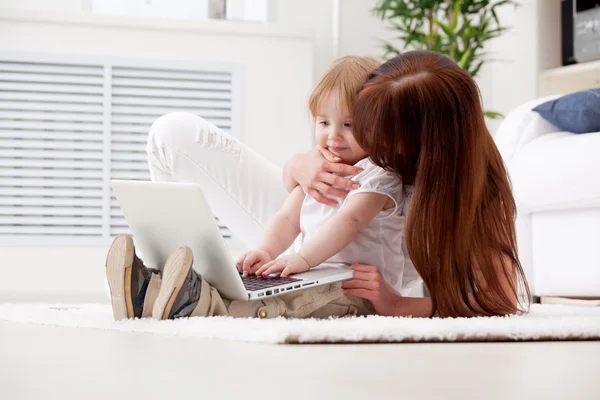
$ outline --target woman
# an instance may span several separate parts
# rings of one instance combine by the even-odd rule
[[[506,315],[518,312],[518,288],[520,282],[529,296],[524,275],[517,256],[514,222],[515,206],[506,171],[484,120],[478,89],[471,77],[448,58],[433,52],[417,51],[397,56],[374,71],[357,98],[354,110],[354,130],[358,142],[376,164],[400,175],[405,184],[414,185],[407,221],[405,244],[415,268],[426,284],[432,298],[405,298],[394,293],[383,280],[377,266],[354,265],[354,279],[342,283],[346,295],[368,299],[379,315],[445,316]],[[195,182],[203,186],[205,194],[215,214],[249,247],[255,246],[265,224],[284,202],[287,195],[279,183],[279,171],[241,143],[223,133],[213,125],[192,114],[176,113],[160,117],[151,128],[148,149],[152,180]],[[308,195],[325,204],[333,202],[324,196],[344,197],[346,193],[337,187],[350,189],[355,183],[341,176],[358,174],[355,167],[336,162],[335,156],[321,147],[297,156],[284,167],[284,184],[288,192],[299,184]],[[386,142],[373,140],[373,132],[385,132]],[[391,146],[398,150],[392,158],[383,149]]]

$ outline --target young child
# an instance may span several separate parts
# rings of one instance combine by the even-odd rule
[[[324,265],[350,266],[356,262],[380,266],[391,286],[398,286],[398,277],[392,271],[392,265],[402,265],[403,256],[395,251],[402,238],[402,227],[404,218],[401,213],[403,187],[399,176],[385,171],[366,158],[366,154],[353,138],[351,109],[363,83],[362,79],[380,64],[376,60],[366,57],[343,57],[334,63],[315,86],[309,100],[309,106],[315,125],[315,133],[317,144],[331,152],[345,163],[362,168],[363,172],[352,178],[361,185],[350,192],[344,201],[336,206],[327,206],[306,195],[300,186],[296,187],[284,205],[266,227],[261,241],[255,250],[245,254],[237,261],[238,268],[245,275],[254,274],[265,276],[277,272],[283,277]],[[298,252],[279,257],[293,242],[298,234],[302,234]]]
[[[353,178],[361,186],[349,192],[348,196],[336,206],[323,205],[305,194],[300,186],[296,187],[278,212],[267,225],[257,248],[243,255],[237,262],[238,269],[246,276],[250,274],[266,276],[279,271],[283,277],[325,265],[347,267],[355,263],[360,263],[379,266],[384,279],[395,292],[400,293],[402,271],[405,260],[403,248],[404,202],[402,181],[396,173],[388,172],[372,163],[353,137],[351,112],[356,96],[372,71],[380,65],[375,59],[364,57],[344,57],[335,61],[316,85],[310,96],[309,105],[314,121],[317,143],[341,159],[344,163],[360,167],[364,170]],[[152,315],[156,320],[192,316],[229,315],[239,317],[320,317],[373,314],[375,310],[368,300],[344,296],[340,283],[332,284],[256,301],[227,301],[192,268],[192,251],[185,246],[176,250],[167,261],[163,271],[158,293],[159,274],[150,274],[135,255],[130,237],[120,237],[115,240],[108,256],[107,269],[117,270],[125,263],[136,267],[134,283],[127,284],[124,296],[121,283],[109,283],[115,311],[115,318],[148,315],[148,308],[153,304]],[[301,235],[298,253],[280,256]]]

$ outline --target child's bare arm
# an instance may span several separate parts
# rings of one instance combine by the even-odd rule
[[[348,199],[344,207],[323,226],[315,237],[303,246],[299,253],[311,268],[317,266],[339,252],[352,242],[360,232],[368,226],[368,225],[383,208],[390,199],[387,195],[376,193],[358,193]]]
[[[266,227],[258,246],[256,249],[266,251],[273,260],[290,247],[300,232],[300,212],[305,195],[301,187],[297,186],[291,193],[286,200],[283,206],[269,222]]]
[[[281,276],[284,277],[290,274],[304,272],[320,264],[336,254],[353,241],[356,237],[391,200],[388,196],[376,193],[359,193],[349,198],[343,208],[322,227],[314,238],[309,241],[297,254],[291,254],[265,264],[256,271],[256,275],[268,275],[281,271]]]
[[[264,231],[261,239],[256,249],[243,254],[238,260],[236,264],[238,269],[245,276],[253,274],[260,268],[267,263],[275,259],[291,245],[300,232],[300,212],[305,195],[301,187],[297,186],[288,197],[282,207],[268,223]]]

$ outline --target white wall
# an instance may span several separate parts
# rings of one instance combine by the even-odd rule
[[[41,10],[64,11],[68,11],[81,10],[84,0],[0,0],[0,7],[3,8],[19,9],[32,10]]]
[[[499,10],[498,16],[503,25],[510,26],[510,30],[489,43],[489,57],[494,62],[489,62],[483,67],[478,81],[482,94],[485,109],[500,112],[506,115],[509,111],[526,102],[536,97],[537,89],[538,55],[537,12],[536,0],[524,0],[518,10],[510,6]],[[488,121],[489,128],[494,132],[502,120]]]
[[[522,0],[518,9],[509,6],[500,9],[499,16],[502,24],[511,26],[511,30],[500,37],[490,42],[488,47],[490,61],[482,69],[481,74],[477,81],[482,93],[483,102],[485,109],[497,111],[506,114],[519,105],[536,97],[537,75],[539,67],[538,57],[544,57],[538,53],[538,21],[537,6],[539,1],[549,2],[558,0]],[[379,39],[394,40],[394,31],[387,28],[386,23],[373,16],[370,10],[375,2],[371,0],[341,0],[340,54],[371,55],[379,58],[383,53]],[[489,128],[494,132],[502,120],[488,121]]]
[[[340,55],[351,54],[380,57],[383,53],[379,39],[391,40],[395,32],[388,28],[385,23],[373,16],[370,10],[374,6],[375,0],[336,0],[339,4],[339,43],[336,49],[332,41],[335,24],[332,18],[334,0],[272,0],[274,14],[271,18],[273,30],[292,32],[302,35],[312,44],[313,66],[313,81],[321,74],[333,59],[336,52]],[[538,5],[541,1],[556,2],[560,0],[522,0],[520,8],[504,7],[499,14],[502,23],[512,27],[511,30],[489,44],[490,62],[483,68],[478,82],[481,89],[485,108],[505,113],[535,96],[537,75],[539,64],[538,58],[544,57],[538,50]],[[85,0],[0,0],[0,7],[9,7],[27,9],[39,9],[61,11],[80,11]],[[257,25],[250,23],[224,22],[236,27]],[[494,129],[500,121],[490,124]],[[281,155],[279,163],[283,160]]]
[[[360,55],[381,58],[383,54],[382,40],[392,40],[394,35],[394,31],[387,28],[387,25],[377,17],[372,14],[371,10],[376,2],[372,0],[340,0],[341,9],[340,12],[340,55]]]
[[[313,65],[314,79],[316,80],[333,60],[334,58],[332,39],[332,0],[275,0],[273,24],[281,29],[288,29],[294,31],[300,31],[310,36],[313,44],[314,66]]]
[[[293,153],[307,149],[313,143],[306,102],[311,85],[334,58],[334,54],[347,54],[379,56],[383,53],[378,39],[391,39],[394,33],[370,13],[373,0],[274,0],[272,21],[269,25],[228,21],[184,22],[153,20],[147,22],[82,14],[83,0],[0,0],[0,51],[20,51],[65,54],[109,55],[149,59],[185,60],[197,62],[218,60],[240,64],[245,71],[244,81],[242,131],[245,142],[274,163],[282,165]],[[63,298],[73,297],[97,299],[103,298],[103,281],[105,248],[17,248],[0,247],[0,300],[10,292],[31,298],[31,292],[39,292],[38,298],[56,293]],[[490,47],[492,57],[501,61],[486,65],[479,80],[485,108],[507,113],[511,109],[535,96],[537,66],[536,2],[549,0],[523,0],[523,6],[517,11],[505,9],[500,16],[503,22],[514,26],[513,30],[492,43]],[[339,22],[333,20],[336,1],[339,5]],[[334,41],[336,28],[339,34],[339,43]],[[490,123],[493,130],[498,123]]]
[[[121,17],[84,14],[78,8],[81,2],[64,1],[53,4],[60,12],[7,9],[0,9],[0,52],[66,55],[124,57],[139,60],[167,60],[200,63],[206,61],[238,64],[243,71],[242,116],[242,140],[276,165],[282,165],[294,153],[306,150],[313,144],[306,104],[307,95],[313,83],[315,68],[314,53],[330,51],[330,46],[322,45],[314,47],[316,31],[329,25],[317,14],[308,13],[301,7],[279,7],[280,22],[272,26],[224,21],[210,21],[203,23],[156,20],[133,20]],[[0,298],[12,293],[36,292],[42,297],[54,293],[60,293],[67,297],[83,292],[94,298],[102,298],[105,248],[58,248],[50,247],[0,247]],[[47,8],[47,2],[17,2],[29,8]],[[318,21],[319,29],[301,25],[313,19]],[[3,0],[0,7],[8,4]]]

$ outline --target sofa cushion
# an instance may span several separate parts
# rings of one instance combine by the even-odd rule
[[[533,109],[545,119],[557,127],[561,130],[576,133],[583,133],[596,132],[600,131],[600,88],[586,90],[567,95],[559,98],[539,105]]]
[[[597,154],[600,150],[600,132],[583,135],[574,135],[567,132],[556,132],[541,136],[531,141],[517,151],[514,156],[507,164],[513,184],[513,192],[521,212],[529,213],[534,211],[583,208],[600,206],[600,158]]]
[[[548,122],[537,113],[533,111],[534,108],[543,103],[559,98],[560,96],[554,95],[532,100],[516,108],[507,114],[505,119],[501,123],[494,135],[494,139],[499,150],[505,162],[509,162],[519,150],[530,142],[538,137],[546,134],[561,131],[556,126]]]

